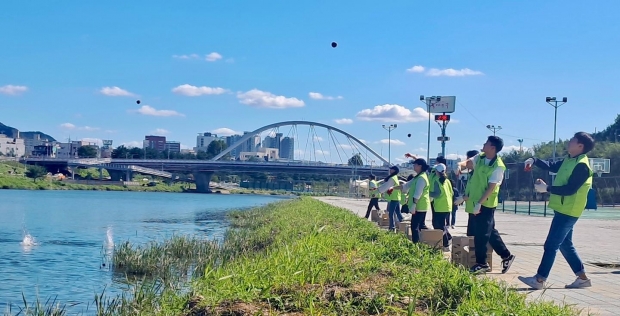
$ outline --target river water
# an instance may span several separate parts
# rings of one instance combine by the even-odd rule
[[[0,190],[0,313],[4,313],[9,303],[14,308],[22,305],[22,292],[30,303],[38,297],[44,303],[49,297],[63,303],[76,303],[85,308],[88,303],[92,303],[95,294],[100,293],[107,286],[106,292],[119,293],[123,285],[114,281],[112,272],[102,266],[104,254],[109,253],[114,245],[128,240],[133,243],[145,243],[152,240],[160,240],[175,234],[207,236],[220,239],[228,226],[225,216],[225,210],[257,206],[284,199],[275,196],[235,195],[214,195],[166,193],[84,191],[36,191]]]

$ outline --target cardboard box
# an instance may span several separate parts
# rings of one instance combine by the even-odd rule
[[[420,241],[434,248],[442,248],[443,246],[443,237],[444,231],[442,230],[433,229],[429,229],[427,230],[421,230],[420,233]]]
[[[371,221],[376,222],[378,222],[380,218],[378,214],[378,211],[374,209],[372,210],[371,211]]]
[[[389,227],[389,220],[386,215],[386,217],[382,217],[379,221],[379,223],[378,221],[380,227]]]
[[[476,264],[474,238],[467,236],[453,236],[452,245],[452,261],[454,264],[461,265],[469,269]],[[493,261],[493,250],[491,246],[487,243],[487,262],[491,268],[492,273]]]
[[[407,227],[410,227],[410,222],[408,221],[398,222],[398,227],[399,231],[405,233],[405,235],[407,231]]]

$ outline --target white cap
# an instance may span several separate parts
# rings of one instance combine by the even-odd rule
[[[436,164],[434,167],[435,170],[440,172],[444,172],[446,171],[446,167],[443,163],[439,163],[440,164]]]

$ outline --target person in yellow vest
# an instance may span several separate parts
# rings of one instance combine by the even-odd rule
[[[451,181],[447,178],[446,169],[446,164],[440,163],[435,165],[433,169],[435,174],[431,183],[433,189],[431,192],[431,197],[433,198],[434,210],[432,221],[433,227],[435,229],[440,229],[444,231],[443,242],[444,251],[449,251],[449,244],[452,237],[448,230],[448,219],[452,211],[453,203],[453,194],[454,194]]]
[[[536,166],[544,170],[556,173],[555,182],[550,186],[540,179],[536,181],[535,188],[538,193],[549,193],[549,208],[553,209],[555,213],[544,245],[544,252],[536,275],[532,277],[519,276],[519,280],[534,289],[542,289],[550,273],[558,250],[560,251],[577,277],[574,282],[565,286],[567,288],[582,288],[591,286],[591,280],[587,277],[584,265],[577,252],[572,241],[574,226],[585,209],[588,192],[592,186],[593,174],[587,155],[594,147],[594,139],[586,132],[577,132],[568,143],[568,157],[556,162],[549,162],[534,158],[529,159],[525,161],[526,167]]]
[[[408,195],[406,191],[401,191],[401,202],[400,200],[401,208],[401,214],[406,214],[410,213],[408,203]],[[401,182],[401,184],[405,183],[413,179],[414,177],[413,173],[412,175],[411,173],[404,182]]]
[[[412,241],[416,243],[420,241],[420,230],[425,218],[426,212],[431,210],[430,201],[430,185],[427,172],[430,167],[424,159],[420,158],[414,160],[413,167],[416,174],[412,179],[401,186],[394,188],[408,193],[408,203],[409,210],[412,216],[411,219]]]
[[[389,170],[390,174],[384,179],[384,183],[379,186],[378,191],[381,193],[385,193],[385,198],[388,202],[387,208],[389,219],[389,225],[388,229],[391,231],[395,231],[395,216],[400,223],[403,219],[400,210],[401,191],[393,188],[400,185],[398,178],[399,168],[396,166],[391,166]]]
[[[471,269],[471,273],[487,273],[490,269],[487,260],[487,244],[490,244],[493,249],[502,259],[502,273],[506,273],[510,269],[515,257],[507,248],[495,226],[494,214],[498,203],[498,195],[506,167],[498,153],[503,149],[503,140],[497,136],[488,136],[481,153],[459,164],[460,168],[466,168],[474,171],[466,186],[464,196],[466,213],[474,214],[471,229],[473,233],[475,248],[476,263]]]
[[[370,199],[365,217],[365,218],[369,219],[371,212],[371,211],[373,207],[378,211],[380,211],[380,208],[378,202],[381,195],[378,190],[378,186],[379,186],[378,182],[376,180],[376,176],[372,174],[370,175],[369,176],[369,193]]]

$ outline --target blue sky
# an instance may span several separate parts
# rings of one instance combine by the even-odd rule
[[[489,134],[486,124],[502,125],[501,135],[508,146],[518,146],[517,139],[523,137],[525,147],[553,139],[553,108],[543,101],[546,96],[568,97],[570,101],[559,109],[558,135],[565,139],[578,130],[592,131],[609,126],[618,112],[616,89],[620,83],[620,27],[616,15],[620,2],[609,0],[590,3],[579,1],[448,1],[441,3],[412,1],[282,1],[130,1],[96,2],[20,1],[0,3],[0,122],[25,130],[42,130],[60,140],[86,138],[113,139],[115,144],[140,142],[146,134],[161,132],[189,147],[194,146],[196,133],[226,128],[235,131],[253,130],[264,125],[285,120],[309,120],[332,124],[366,141],[378,151],[387,134],[380,124],[399,123],[393,134],[392,158],[408,152],[425,155],[427,121],[419,119],[420,95],[456,95],[456,111],[447,133],[452,139],[447,148],[448,154],[462,154],[469,149],[479,148]],[[438,125],[432,123],[431,157],[440,150]],[[311,91],[334,99],[312,99]],[[336,119],[348,119],[350,124],[337,124]],[[334,40],[340,45],[334,49],[329,45]]]

